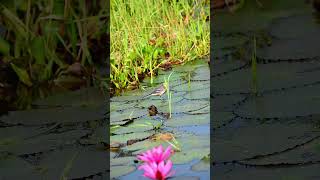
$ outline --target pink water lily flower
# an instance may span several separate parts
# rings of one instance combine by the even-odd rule
[[[151,163],[152,162],[156,162],[154,163],[158,164],[163,161],[169,158],[171,154],[171,146],[168,146],[166,150],[163,149],[162,145],[161,145],[157,147],[152,148],[154,149],[149,150],[144,153],[141,154],[143,155],[138,155],[137,158],[143,161]]]
[[[145,171],[143,175],[146,177],[156,180],[164,180],[168,177],[173,174],[170,170],[171,170],[172,166],[172,164],[171,160],[168,160],[166,164],[164,163],[166,162],[162,161],[158,164],[156,162],[146,163],[145,163],[139,167],[139,170],[143,169]]]

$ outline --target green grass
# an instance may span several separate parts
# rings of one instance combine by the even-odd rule
[[[126,1],[116,0],[111,0],[110,5],[111,10],[110,17],[110,45],[111,57],[110,55],[111,71],[110,78],[112,89],[117,90],[121,90],[133,86],[138,87],[142,79],[146,76],[150,76],[152,81],[161,65],[170,63],[179,64],[209,55],[209,35],[209,1],[193,1],[183,0],[178,2],[169,0],[162,1],[150,0],[130,0]]]

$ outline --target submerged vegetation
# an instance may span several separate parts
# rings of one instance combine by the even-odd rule
[[[96,69],[96,65],[106,66],[107,52],[107,30],[108,8],[107,1],[67,1],[59,0],[55,1],[51,0],[47,1],[41,0],[25,0],[5,1],[1,0],[0,3],[0,63],[1,76],[0,79],[0,98],[1,102],[15,102],[15,106],[22,108],[28,106],[34,97],[45,96],[49,94],[54,90],[71,90],[97,82]]]
[[[209,55],[209,31],[209,1],[198,0],[196,1],[190,1],[186,0],[177,2],[169,0],[165,1],[129,0],[130,1],[111,0],[110,32],[111,34],[111,54],[110,58],[111,72],[110,76],[111,84],[111,89],[113,93],[119,93],[124,89],[134,89],[139,87],[139,83],[146,75],[151,77],[151,84],[159,68],[166,69],[170,69],[172,64],[180,64]]]

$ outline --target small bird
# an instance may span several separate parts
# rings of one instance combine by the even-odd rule
[[[144,98],[151,96],[159,96],[163,95],[166,91],[166,88],[163,83],[162,85],[149,94],[143,97]]]
[[[166,92],[166,89],[163,83],[162,85],[153,91],[150,95],[156,96],[160,96]]]
[[[148,112],[150,116],[154,116],[158,114],[158,112],[156,106],[152,105],[148,107]]]

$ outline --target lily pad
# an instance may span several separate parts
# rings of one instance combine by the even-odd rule
[[[236,117],[235,116],[232,112],[222,112],[217,111],[213,112],[214,114],[214,118],[212,122],[210,123],[213,123],[213,127],[215,128],[219,128],[223,126],[227,126],[230,122],[232,120]]]
[[[1,179],[25,179],[25,177],[27,177],[33,179],[41,179],[41,174],[36,170],[35,166],[34,166],[19,158],[13,156],[9,156],[3,157],[0,156],[0,162],[1,160],[0,167],[0,174]]]
[[[216,137],[213,142],[214,151],[214,158],[216,162],[227,162],[235,160],[239,160],[253,157],[258,155],[262,155],[279,152],[283,151],[287,149],[303,143],[319,135],[320,135],[320,131],[318,132],[314,130],[316,130],[312,124],[303,122],[296,121],[292,121],[288,122],[276,121],[269,122],[243,121],[241,125],[235,128],[225,128],[214,131],[214,136]]]
[[[143,139],[148,137],[152,135],[154,133],[152,132],[135,132],[137,133],[132,134],[134,133],[127,134],[115,135],[111,137],[111,142],[127,143],[128,140],[139,139]]]
[[[283,39],[293,39],[298,38],[313,37],[318,36],[320,32],[319,25],[316,21],[315,17],[310,13],[309,13],[305,15],[298,15],[281,18],[275,20],[270,27],[270,32],[272,36]],[[297,24],[303,24],[303,26],[297,26]],[[287,30],[290,29],[290,31]]]
[[[243,166],[238,165],[234,165],[230,164],[232,165],[214,166],[213,169],[213,176],[218,179],[227,179],[231,180],[246,179],[249,177],[256,179],[267,180],[273,179],[290,180],[296,180],[309,179],[320,178],[318,169],[319,171],[320,166],[319,164],[309,165],[307,169],[305,166],[296,166],[288,168],[250,168]]]
[[[210,79],[210,67],[207,65],[203,66],[201,66],[197,68],[196,68],[195,72],[196,72],[194,76],[191,77],[192,80],[199,80],[203,81],[205,80],[209,81]]]
[[[248,161],[247,160],[248,164],[257,164],[261,165],[265,164],[269,164],[290,163],[303,163],[315,161],[319,161],[320,159],[319,147],[320,143],[320,138],[316,138],[308,143],[302,145],[290,151],[272,156],[267,156],[263,158],[255,159]]]
[[[110,166],[117,166],[124,165],[133,164],[134,160],[138,159],[135,157],[129,156],[125,156],[127,157],[121,157],[113,158],[110,162]]]
[[[190,86],[188,83],[184,83],[178,86],[173,87],[172,89],[175,91],[179,92],[183,91],[181,92],[195,91],[200,90],[204,88],[209,88],[210,86],[210,82],[206,82],[196,81],[191,83],[190,82]]]
[[[130,119],[136,119],[141,117],[147,115],[147,111],[141,111],[141,109],[135,108],[130,108],[132,109],[128,109],[122,112],[120,112],[112,111],[110,115],[111,124],[117,124],[117,122],[121,123],[123,120]]]
[[[102,151],[98,151],[91,147],[85,148],[81,148],[77,148],[65,149],[51,153],[50,155],[43,159],[39,162],[39,166],[43,167],[47,169],[43,176],[47,179],[51,179],[60,178],[65,173],[65,177],[72,178],[70,179],[85,177],[96,174],[101,172],[105,172],[107,169],[107,151],[103,152]],[[90,163],[90,167],[86,166]]]
[[[17,155],[30,154],[34,153],[45,152],[56,149],[64,145],[72,145],[76,143],[78,139],[79,139],[83,136],[87,135],[90,131],[86,130],[80,130],[73,130],[66,132],[58,134],[49,134],[47,135],[45,134],[41,136],[35,137],[28,139],[23,140],[25,141],[19,141],[18,143],[14,143],[7,146],[4,146],[3,150],[10,152]]]
[[[197,111],[198,110],[206,107],[209,106],[209,102],[204,100],[200,101],[197,101],[197,106],[194,106],[193,101],[189,100],[183,100],[183,101],[177,104],[172,105],[172,112],[176,113],[189,112]]]
[[[220,75],[218,76],[224,75],[231,72],[238,70],[239,70],[245,67],[245,63],[241,61],[237,60],[224,60],[224,61],[219,63],[219,62],[214,61],[213,66],[213,73],[214,74],[210,75],[214,77]]]
[[[214,112],[217,111],[230,111],[234,109],[237,105],[237,104],[242,102],[246,100],[246,96],[244,95],[221,95],[217,96],[214,96],[212,103],[210,107]]]
[[[93,134],[89,137],[84,139],[85,138],[80,139],[80,142],[83,144],[93,144],[102,143],[100,142],[106,143],[110,142],[108,134],[108,126],[106,125],[101,127],[100,127],[94,130]]]
[[[185,96],[186,99],[192,99],[190,100],[194,99],[192,100],[203,99],[201,98],[205,99],[207,98],[209,102],[209,100],[210,88],[204,88],[199,90],[187,92]]]
[[[257,57],[262,59],[275,60],[297,60],[301,59],[319,57],[320,53],[317,50],[317,45],[320,39],[320,37],[312,37],[308,38],[299,39],[281,40],[273,41],[272,46],[267,47],[257,50]]]
[[[318,108],[320,104],[320,99],[319,95],[320,85],[311,86],[302,88],[298,88],[285,91],[276,92],[252,99],[252,98],[244,103],[244,104],[235,111],[238,114],[243,117],[254,118],[274,118],[272,117],[281,118],[289,118],[298,116],[307,116],[312,115],[318,117],[319,113]]]
[[[135,102],[112,102],[110,105],[110,111],[113,111],[122,112],[126,110],[130,109],[136,106],[138,104]]]
[[[214,50],[219,51],[222,49],[228,49],[233,48],[244,45],[244,43],[249,39],[246,36],[242,35],[234,35],[236,36],[222,37],[224,36],[216,37],[214,43],[213,42]]]
[[[32,127],[9,127],[5,128],[1,128],[0,135],[0,149],[4,149],[4,147],[1,148],[1,146],[6,146],[19,143],[19,142],[23,141],[23,140],[39,134],[46,132],[47,130],[46,128]]]
[[[209,160],[205,161],[207,160],[201,160],[196,164],[194,164],[191,168],[191,170],[196,171],[206,171],[210,170],[210,162]]]
[[[124,165],[122,166],[111,166],[110,169],[110,177],[113,178],[114,178],[128,174],[131,172],[132,172],[137,169],[133,166]]]
[[[173,115],[172,118],[167,120],[166,123],[167,126],[172,127],[186,126],[193,125],[202,125],[209,124],[210,122],[210,115],[208,114],[203,114],[199,115]]]
[[[182,138],[177,138],[177,140],[181,145],[181,152],[177,152],[172,156],[171,160],[172,160],[174,164],[183,164],[189,162],[196,159],[200,159],[204,156],[210,153],[210,143],[209,139],[210,137],[206,135],[204,136],[186,135],[188,136],[180,137]]]
[[[145,118],[146,119],[140,119],[125,127],[121,127],[114,131],[113,133],[118,134],[134,133],[139,132],[144,132],[152,130],[156,126],[160,123],[159,122],[153,121],[149,119]]]
[[[216,10],[215,16],[214,27],[214,31],[217,32],[229,33],[242,32],[252,31],[265,28],[276,18],[285,17],[308,11],[308,6],[302,1],[296,1],[284,0],[280,1],[274,0],[259,0],[262,6],[259,6],[259,2],[258,4],[257,1],[245,1],[244,6],[233,13],[227,13],[222,11]]]
[[[94,120],[100,120],[104,119],[105,107],[104,105],[99,107],[75,107],[59,109],[34,109],[26,111],[15,111],[9,112],[8,116],[1,116],[0,120],[9,124],[13,124],[34,125],[42,125],[54,123],[81,123]]]
[[[37,108],[41,108],[41,107],[45,108],[52,107],[60,107],[81,106],[98,106],[103,104],[106,103],[106,99],[103,94],[99,89],[95,88],[84,88],[76,91],[68,92],[67,92],[47,97],[43,99],[39,99],[35,100],[32,104],[33,106],[37,106]]]
[[[320,73],[320,71],[313,71],[304,73],[300,73],[309,69],[316,64],[312,63],[313,64],[296,63],[279,63],[275,64],[261,64],[257,66],[257,86],[258,92],[261,92],[275,90],[283,88],[288,88],[297,86],[301,86],[305,84],[317,82],[319,80],[316,78]],[[251,93],[253,87],[252,78],[253,78],[251,69],[247,68],[240,71],[233,72],[220,77],[217,77],[212,80],[214,85],[213,90],[216,93]],[[285,67],[286,71],[282,71]]]

